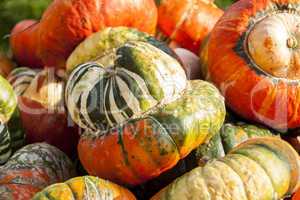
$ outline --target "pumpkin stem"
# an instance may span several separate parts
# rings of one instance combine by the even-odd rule
[[[297,39],[293,36],[289,37],[287,40],[287,44],[288,48],[290,48],[294,49],[298,47],[298,43]]]

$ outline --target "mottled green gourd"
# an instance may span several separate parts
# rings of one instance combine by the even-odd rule
[[[68,68],[71,72],[66,86],[65,97],[68,110],[74,122],[86,130],[79,143],[78,150],[80,159],[85,169],[92,175],[107,179],[120,184],[138,185],[156,177],[176,165],[179,160],[185,157],[194,149],[208,140],[219,131],[224,121],[225,115],[224,99],[212,84],[200,80],[188,81],[185,73],[181,64],[166,45],[145,34],[129,28],[121,27],[117,28],[108,28],[89,37],[78,46],[68,59]],[[101,162],[95,159],[101,155]],[[111,152],[107,156],[104,152]]]
[[[93,200],[134,200],[136,199],[132,193],[126,189],[111,182],[91,176],[84,176],[82,177],[77,177],[69,180],[64,183],[59,183],[49,186],[34,196],[32,200],[84,200],[88,199]]]
[[[218,134],[214,135],[214,137],[206,144],[199,147],[196,151],[196,156],[199,161],[200,165],[204,164],[209,160],[222,157],[226,154],[236,146],[245,141],[251,138],[261,137],[268,136],[275,136],[271,131],[266,128],[258,126],[241,123],[235,123],[237,124],[229,123],[225,123],[220,130]]]
[[[17,105],[17,99],[13,89],[9,82],[1,76],[0,77],[0,121],[1,123],[5,123],[8,122],[12,115]]]
[[[232,200],[279,200],[293,193],[299,188],[300,172],[300,163],[299,156],[295,150],[285,141],[275,137],[263,137],[259,138],[252,138],[234,148],[231,152],[224,157],[210,162],[203,167],[197,167],[176,180],[150,199],[153,200],[209,200],[213,199]]]

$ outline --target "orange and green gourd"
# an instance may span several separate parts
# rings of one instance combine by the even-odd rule
[[[136,200],[133,194],[128,190],[111,182],[91,176],[84,176],[82,177],[77,177],[69,180],[64,183],[59,183],[49,186],[40,192],[35,195],[32,200],[83,200],[87,199],[96,200]]]
[[[85,129],[78,146],[80,160],[89,174],[110,180],[117,183],[131,185],[138,185],[156,177],[176,165],[178,161],[186,156],[194,149],[209,139],[218,132],[225,118],[225,109],[223,98],[215,87],[209,83],[200,80],[188,81],[181,65],[168,47],[151,37],[132,29],[122,28],[110,28],[91,36],[78,46],[68,60],[68,68],[71,72],[66,88],[66,103],[73,120],[80,126]]]

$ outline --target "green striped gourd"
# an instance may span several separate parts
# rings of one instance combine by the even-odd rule
[[[245,141],[251,138],[261,137],[268,136],[275,136],[271,131],[263,127],[259,126],[251,125],[239,122],[235,124],[231,123],[225,123],[220,130],[218,134],[214,135],[214,137],[206,144],[199,147],[196,151],[196,156],[199,160],[201,165],[212,159],[222,157],[226,154],[236,146]]]
[[[69,180],[64,183],[60,183],[49,186],[34,196],[33,200],[88,200],[86,199],[95,200],[137,200],[132,193],[126,189],[111,182],[94,177],[90,176],[84,176],[82,177],[77,177]]]
[[[37,74],[37,71],[33,70],[33,69],[25,67],[18,67],[20,68],[15,68],[9,75],[7,79],[11,84],[17,96],[21,96],[23,94]]]
[[[67,106],[70,114],[75,122],[85,130],[78,147],[80,160],[89,174],[110,180],[117,183],[132,185],[137,185],[158,176],[163,172],[175,166],[178,161],[186,156],[194,149],[209,139],[218,132],[225,118],[225,108],[223,98],[214,86],[206,82],[198,80],[188,81],[181,64],[173,55],[170,49],[149,36],[128,28],[110,28],[93,35],[80,44],[70,57],[67,63],[77,63],[70,65],[73,70],[66,85],[65,96]],[[94,60],[82,64],[85,60]],[[101,156],[101,163],[97,158]],[[74,69],[76,64],[81,64]]]
[[[75,169],[70,159],[61,151],[55,147],[45,143],[35,143],[24,147],[19,150],[10,158],[6,164],[0,167],[0,199],[26,200],[30,199],[35,193],[52,184],[64,181],[75,176]]]
[[[11,139],[7,126],[3,124],[0,124],[0,164],[4,164],[8,159],[11,156],[12,152],[11,143]]]
[[[153,197],[150,200],[203,200],[216,199],[229,200],[278,200],[283,198],[294,192],[299,188],[300,178],[300,165],[299,156],[296,152],[287,142],[275,137],[263,137],[250,139],[238,146],[224,157],[208,163],[203,167],[197,167],[176,180]]]

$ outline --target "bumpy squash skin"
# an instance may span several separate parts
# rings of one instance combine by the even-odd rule
[[[89,176],[84,176],[82,177],[77,177],[69,180],[64,183],[60,183],[49,186],[42,191],[37,194],[33,197],[33,200],[83,200],[87,199],[108,200],[106,199],[113,200],[137,200],[132,193],[126,189],[113,183],[95,177]]]
[[[0,167],[0,199],[28,200],[37,192],[47,186],[59,182],[64,181],[74,176],[75,176],[75,170],[73,165],[68,157],[62,152],[56,148],[52,146],[45,143],[36,143],[24,147],[16,152],[9,160],[6,164]]]
[[[246,142],[241,144],[231,152],[223,158],[210,162],[203,167],[199,167],[184,175],[176,180],[171,184],[150,199],[153,200],[171,200],[175,199],[186,200],[191,200],[195,199],[200,200],[216,199],[231,200],[243,200],[266,199],[264,200],[280,199],[294,192],[299,186],[300,161],[298,155],[290,145],[279,138],[259,138],[251,139]]]
[[[175,166],[179,159],[183,158],[195,148],[210,138],[217,133],[221,126],[225,117],[225,109],[222,98],[216,89],[210,84],[203,81],[191,81],[191,82],[182,97],[175,101],[162,107],[143,119],[138,119],[129,121],[122,127],[117,127],[110,132],[95,136],[87,134],[81,138],[78,147],[79,157],[86,170],[92,175],[96,175],[113,181],[117,183],[132,185],[137,185],[158,176],[163,172]]]
[[[161,0],[158,4],[158,26],[160,30],[170,38],[170,40],[175,40],[181,46],[190,50],[197,54],[198,54],[200,46],[203,41],[207,36],[213,28],[215,24],[222,15],[223,11],[215,6],[212,2],[205,2],[202,0]]]
[[[35,20],[24,20],[16,24],[11,33],[10,38],[10,46],[12,50],[14,59],[20,67],[21,66],[28,66],[31,68],[42,68],[43,64],[41,60],[38,55],[38,37],[39,39],[38,32],[38,24],[39,22]]]
[[[246,52],[244,39],[251,26],[259,21],[263,17],[273,13],[290,13],[299,15],[291,10],[298,10],[299,1],[291,1],[287,0],[279,1],[275,0],[259,1],[255,1],[241,0],[231,6],[219,21],[211,33],[208,46],[208,69],[209,77],[222,92],[230,108],[240,115],[249,120],[260,122],[273,128],[285,131],[289,128],[295,128],[300,126],[299,103],[299,85],[298,81],[287,78],[278,78],[260,70],[257,66]],[[259,44],[264,44],[266,48],[270,47],[272,49],[278,42],[282,42],[285,46],[287,42],[283,38],[279,36],[278,41],[263,41],[256,39]],[[274,21],[268,25],[273,28]],[[281,30],[276,30],[275,34],[281,32]],[[280,22],[283,28],[285,23]],[[263,48],[253,49],[259,51]],[[293,64],[299,62],[294,60]],[[261,34],[268,33],[262,31]],[[262,54],[261,59],[265,58]]]
[[[13,114],[17,105],[17,98],[12,87],[8,81],[1,76],[0,77],[0,106],[0,121],[1,123],[5,123],[9,121],[9,120]]]

